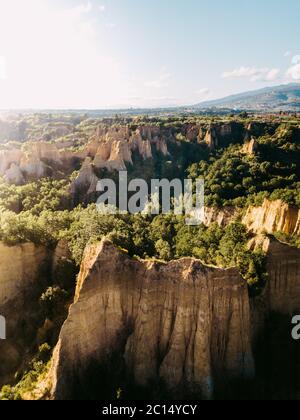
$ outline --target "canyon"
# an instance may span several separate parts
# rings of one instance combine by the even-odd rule
[[[85,377],[90,365],[105,366],[108,372],[125,369],[132,382],[142,387],[162,381],[168,389],[174,393],[181,391],[187,386],[192,387],[191,392],[210,399],[220,378],[225,377],[229,380],[237,376],[252,377],[254,368],[250,340],[250,309],[246,284],[235,269],[224,270],[205,267],[198,261],[190,259],[175,261],[168,264],[133,260],[118,250],[110,242],[105,241],[87,250],[78,280],[75,301],[71,307],[68,318],[63,327],[53,361],[53,384],[51,395],[56,399],[69,399],[78,389],[78,396],[86,387]],[[114,354],[119,355],[113,361],[109,358]]]
[[[173,159],[168,147],[173,144],[180,146],[179,135],[187,141],[205,145],[211,151],[219,147],[225,147],[232,142],[243,144],[255,132],[252,126],[245,126],[241,123],[205,124],[196,125],[188,124],[183,127],[177,135],[171,127],[162,129],[153,125],[144,125],[131,128],[125,125],[120,127],[102,126],[98,127],[86,143],[76,150],[67,147],[69,143],[57,141],[48,142],[43,139],[14,144],[7,144],[4,149],[0,150],[0,175],[7,183],[19,185],[48,176],[55,177],[58,171],[65,174],[71,173],[79,165],[80,171],[73,188],[77,188],[88,183],[87,190],[94,190],[93,177],[95,170],[122,171],[132,165],[135,157],[144,160],[153,160],[157,153],[166,158]]]
[[[34,200],[27,203],[26,211],[20,211],[20,221],[29,220],[32,225],[39,222],[39,211],[60,231],[48,241],[36,234],[37,243],[15,239],[15,226],[1,226],[0,257],[0,313],[7,321],[7,340],[0,340],[0,385],[15,384],[27,370],[41,345],[48,343],[53,351],[46,375],[28,391],[21,395],[23,399],[78,400],[113,399],[120,388],[126,398],[170,399],[177,398],[213,399],[300,398],[299,341],[292,339],[292,318],[300,312],[300,251],[297,247],[300,233],[300,215],[296,197],[289,195],[289,203],[277,198],[273,199],[268,177],[261,180],[267,185],[264,194],[251,200],[224,200],[224,206],[207,205],[204,222],[211,242],[204,251],[200,236],[195,253],[189,246],[193,238],[183,225],[180,229],[179,247],[171,246],[167,237],[177,234],[177,226],[172,219],[157,219],[154,226],[158,231],[151,243],[146,236],[154,235],[149,221],[138,218],[129,226],[130,221],[127,217],[108,220],[109,232],[85,205],[93,202],[98,179],[107,175],[114,179],[120,171],[128,170],[130,175],[150,177],[167,173],[171,177],[185,175],[191,163],[207,165],[208,170],[216,163],[228,167],[227,172],[215,172],[218,185],[212,184],[212,193],[218,193],[221,184],[225,192],[235,189],[242,192],[240,198],[245,199],[241,185],[245,177],[250,190],[248,168],[267,172],[262,156],[275,149],[278,156],[283,157],[282,136],[290,136],[289,131],[284,129],[274,135],[280,124],[245,120],[216,122],[212,119],[194,122],[142,124],[134,119],[123,124],[115,124],[115,120],[91,125],[74,146],[70,136],[79,136],[69,127],[51,127],[51,133],[35,134],[31,139],[2,145],[0,152],[0,176],[8,186],[23,185],[46,178],[69,180],[67,186],[73,201],[66,207],[36,207]],[[218,266],[204,264],[201,260],[206,252],[218,254],[216,237],[223,234],[230,225],[236,225],[233,233],[244,230],[243,258],[262,252],[264,260],[260,289],[254,289],[242,271],[230,263],[227,269],[220,259],[214,260]],[[57,286],[68,295],[58,319],[42,311],[41,298],[50,287],[53,294]],[[231,170],[236,165],[244,175],[235,184],[231,182]],[[233,149],[230,162],[218,161],[219,155]],[[31,202],[33,209],[32,219],[21,219],[22,214],[30,212]],[[8,214],[5,224],[18,222]],[[284,143],[284,147],[295,151],[295,144]],[[267,145],[266,134],[273,136],[271,146]],[[15,188],[10,189],[15,195],[23,190]],[[150,255],[169,260],[163,263]],[[79,275],[74,261],[81,265]],[[223,174],[229,181],[223,185]]]
[[[11,375],[18,370],[23,361],[24,355],[32,345],[37,331],[37,325],[39,317],[39,310],[38,305],[34,303],[38,298],[44,289],[46,284],[47,271],[49,270],[49,252],[43,247],[38,247],[30,243],[12,247],[0,243],[0,314],[5,317],[7,335],[6,340],[0,341],[0,384],[4,384],[11,379]]]
[[[224,269],[207,266],[196,259],[186,258],[166,263],[157,261],[134,259],[105,239],[100,243],[86,248],[77,282],[74,300],[59,335],[46,382],[39,386],[39,398],[59,400],[110,397],[120,384],[126,389],[137,389],[143,393],[158,390],[169,396],[192,396],[209,400],[224,395],[224,384],[234,393],[254,392],[259,377],[259,385],[271,383],[274,389],[263,391],[278,393],[278,398],[294,396],[299,393],[299,373],[297,369],[299,343],[291,339],[291,320],[300,310],[300,250],[276,240],[271,235],[284,230],[285,234],[295,235],[298,218],[293,208],[280,201],[272,202],[265,200],[261,207],[251,207],[244,212],[243,220],[252,238],[249,242],[249,249],[261,249],[267,254],[268,280],[261,296],[251,296],[246,283],[236,269]],[[54,283],[59,264],[70,257],[67,243],[61,240],[54,250],[28,243],[15,246],[0,245],[0,312],[7,320],[8,339],[0,342],[1,384],[11,382],[11,375],[24,364],[24,356],[38,341],[49,321],[42,326],[38,298],[46,287]],[[220,210],[207,209],[206,220],[208,226],[215,222],[225,226],[241,215],[234,208]],[[289,376],[281,371],[274,376],[267,368],[273,361],[288,370]],[[284,390],[280,389],[277,379],[283,377],[289,382]],[[259,214],[259,224],[253,225]],[[281,344],[286,347],[282,354]]]
[[[207,399],[223,394],[225,385],[255,383],[255,377],[261,369],[261,361],[257,355],[257,347],[265,346],[266,351],[279,328],[283,329],[291,364],[299,359],[294,350],[300,346],[289,337],[292,315],[300,310],[300,251],[265,237],[259,237],[255,245],[263,248],[267,254],[267,263],[269,274],[268,283],[262,297],[252,299],[248,294],[247,285],[235,269],[225,270],[206,266],[194,259],[184,259],[166,264],[156,262],[133,260],[106,240],[86,250],[78,281],[75,299],[61,333],[54,355],[48,380],[49,398],[64,399],[97,397],[88,385],[94,382],[98,372],[104,384],[108,377],[112,382],[126,384],[132,383],[143,389],[163,387],[172,396],[192,395]],[[296,369],[292,376],[298,385],[292,392],[299,392],[299,373]],[[278,318],[270,331],[267,326],[275,313]],[[280,358],[280,351],[275,350],[265,356],[274,360],[275,354]],[[270,380],[268,374],[263,371],[264,381]],[[103,393],[110,391],[102,384],[101,389]],[[278,378],[273,378],[273,384],[278,384]],[[268,338],[263,336],[268,329]]]

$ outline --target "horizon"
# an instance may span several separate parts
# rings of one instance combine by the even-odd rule
[[[0,7],[0,110],[97,110],[150,109],[188,107],[207,101],[284,84],[300,82],[300,52],[297,41],[300,30],[297,24],[297,9],[300,13],[300,4],[294,0],[288,0],[284,5],[278,0],[272,2],[271,8],[256,1],[248,9],[234,0],[208,2],[204,0],[200,2],[175,0],[170,8],[166,2],[155,0],[149,4],[145,1],[129,0],[27,0],[2,0]],[[241,25],[246,14],[248,21],[255,22],[255,30]],[[212,33],[210,23],[213,19],[215,24]]]
[[[240,95],[245,95],[262,91],[267,89],[278,88],[286,86],[299,86],[300,89],[300,83],[292,83],[294,82],[277,85],[261,87],[262,88],[239,92],[231,93],[233,94],[223,97],[218,97],[214,99],[209,100],[201,101],[197,104],[190,104],[167,106],[146,106],[134,107],[132,106],[116,108],[111,107],[95,108],[83,108],[79,107],[69,108],[22,108],[0,109],[0,113],[15,112],[35,113],[36,112],[51,112],[55,111],[62,112],[95,112],[124,111],[155,110],[174,110],[182,108],[191,108],[196,107],[202,104],[229,99]]]

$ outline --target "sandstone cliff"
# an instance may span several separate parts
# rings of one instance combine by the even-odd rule
[[[275,312],[283,315],[287,315],[297,313],[300,309],[300,249],[288,245],[280,242],[271,237],[260,235],[251,240],[249,244],[249,249],[261,249],[266,253],[267,257],[266,271],[268,274],[268,279],[264,294],[264,298],[268,314]]]
[[[225,270],[203,266],[198,260],[186,259],[165,264],[154,262],[133,260],[104,240],[100,245],[90,248],[86,253],[79,278],[75,301],[70,310],[69,316],[63,327],[55,354],[51,373],[52,387],[52,397],[57,399],[72,398],[78,389],[85,389],[85,379],[91,363],[96,371],[105,365],[111,367],[111,376],[118,368],[118,364],[122,363],[127,379],[142,387],[161,381],[174,392],[186,386],[206,398],[212,397],[216,388],[232,378],[252,376],[253,372],[253,362],[250,338],[250,316],[247,286],[235,269]],[[113,353],[119,355],[118,362],[111,366]]]
[[[121,126],[100,126],[79,149],[71,150],[72,142],[61,142],[59,137],[53,144],[44,140],[28,142],[24,145],[7,145],[5,149],[0,152],[0,174],[8,183],[20,185],[30,181],[49,176],[55,176],[55,172],[70,173],[82,165],[86,158],[90,158],[95,168],[111,171],[119,171],[124,170],[134,163],[134,156],[144,161],[154,159],[158,153],[165,157],[170,156],[170,145],[176,143],[176,133],[170,128],[163,128],[152,125],[139,125],[131,127],[125,124]],[[208,127],[207,123],[197,125],[189,124],[183,125],[180,134],[191,142],[206,144],[210,150],[220,147],[226,147],[232,144],[243,144],[246,133],[251,132],[241,123],[230,122],[226,123],[212,123]],[[61,134],[59,129],[57,135]]]
[[[81,268],[74,302],[61,332],[59,341],[54,354],[48,385],[51,389],[51,399],[101,398],[112,396],[115,388],[122,383],[126,387],[133,383],[140,389],[149,385],[149,389],[157,389],[163,382],[172,396],[192,395],[199,398],[207,398],[232,392],[231,383],[241,383],[233,394],[248,398],[292,398],[300,393],[300,373],[295,367],[299,362],[299,344],[291,339],[291,315],[300,310],[300,251],[265,236],[260,236],[253,239],[248,246],[253,249],[261,248],[266,252],[268,277],[266,288],[261,296],[252,298],[248,294],[247,286],[235,269],[225,270],[203,266],[198,260],[184,259],[166,264],[157,262],[133,260],[106,241],[87,249]],[[95,384],[92,391],[89,383]]]
[[[258,143],[256,139],[255,138],[251,138],[251,139],[246,141],[242,148],[242,153],[244,153],[251,156],[255,155],[255,154],[258,149]]]
[[[205,210],[204,219],[203,224],[208,227],[212,225],[213,223],[217,223],[220,227],[224,227],[226,226],[235,220],[238,216],[240,212],[239,209],[237,209],[233,207],[225,207],[221,209],[217,208],[210,207],[206,207]]]
[[[300,396],[300,342],[293,339],[291,335],[292,327],[291,321],[293,316],[300,314],[300,250],[274,240],[274,238],[261,235],[250,242],[251,249],[259,248],[263,249],[267,255],[266,263],[267,281],[266,287],[261,296],[252,299],[251,304],[253,340],[252,339],[256,368],[255,392],[253,397],[277,400],[298,400]]]
[[[25,293],[32,285],[36,280],[44,263],[48,257],[48,251],[43,247],[37,247],[31,243],[10,247],[0,243],[0,307],[6,303],[13,300],[21,293]]]
[[[249,207],[243,219],[243,223],[247,226],[250,231],[256,234],[266,233],[271,234],[279,232],[289,235],[300,235],[300,210],[281,201],[282,200],[270,201],[266,199],[261,207]]]
[[[0,314],[6,318],[7,326],[7,340],[0,342],[0,386],[11,379],[10,375],[14,375],[19,366],[24,362],[24,358],[28,349],[32,346],[39,316],[39,312],[36,301],[46,286],[47,273],[49,269],[49,251],[42,247],[37,247],[30,243],[21,245],[10,247],[0,243]]]

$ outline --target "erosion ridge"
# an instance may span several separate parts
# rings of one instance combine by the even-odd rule
[[[23,145],[8,144],[5,149],[0,151],[0,175],[7,183],[21,185],[27,182],[49,176],[55,176],[56,172],[68,173],[74,171],[78,162],[81,168],[81,172],[85,172],[87,167],[99,169],[105,169],[109,171],[117,171],[126,170],[127,166],[133,164],[133,157],[135,153],[143,160],[153,159],[156,153],[172,158],[169,149],[170,144],[175,143],[180,146],[179,138],[205,145],[211,150],[220,147],[228,146],[232,141],[241,144],[251,136],[252,130],[251,126],[246,127],[243,123],[233,122],[224,123],[200,124],[185,124],[177,134],[170,128],[163,128],[153,125],[144,125],[131,128],[127,125],[116,127],[109,127],[100,125],[82,146],[76,150],[71,148],[66,148],[73,143],[60,143],[59,139],[55,142],[48,142],[43,139],[39,141],[28,141]],[[83,175],[80,173],[77,180],[77,186]]]
[[[250,339],[250,309],[246,284],[236,269],[225,270],[203,266],[198,260],[185,259],[165,264],[156,262],[132,260],[105,239],[101,244],[89,248],[86,252],[79,277],[75,301],[71,307],[68,318],[63,327],[53,361],[52,374],[52,397],[56,399],[68,399],[81,390],[88,388],[85,376],[92,363],[96,372],[104,366],[109,371],[113,363],[119,364],[119,369],[126,372],[126,378],[132,380],[134,384],[142,387],[161,382],[174,394],[188,385],[191,392],[210,399],[222,381],[240,377],[250,378],[253,374],[253,360]],[[117,361],[110,358],[111,354],[118,354]]]
[[[185,259],[164,264],[148,261],[135,261],[117,249],[108,240],[87,249],[81,268],[75,300],[70,309],[68,318],[63,327],[53,360],[50,378],[51,388],[51,398],[58,399],[79,398],[88,389],[89,373],[92,365],[94,374],[101,371],[104,378],[112,370],[117,370],[121,376],[114,378],[117,382],[127,380],[142,388],[155,384],[164,384],[172,395],[180,395],[184,389],[187,395],[197,395],[202,398],[211,398],[224,391],[224,385],[236,380],[241,384],[253,381],[256,374],[262,374],[264,382],[270,379],[267,372],[261,373],[260,363],[255,352],[257,345],[268,346],[270,338],[264,338],[268,322],[276,312],[280,318],[276,328],[290,327],[285,317],[300,309],[300,280],[297,274],[300,267],[300,251],[265,237],[256,240],[255,245],[267,251],[269,275],[268,284],[263,296],[258,299],[249,297],[246,284],[235,269],[225,270],[207,267],[193,259]],[[293,346],[289,357],[295,361]],[[279,379],[274,377],[273,384]]]

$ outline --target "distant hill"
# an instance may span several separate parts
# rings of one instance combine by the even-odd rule
[[[195,105],[195,108],[201,109],[208,108],[217,108],[222,109],[222,108],[246,110],[272,110],[276,111],[280,110],[285,111],[291,110],[292,111],[300,111],[300,84],[290,84],[265,88],[259,90],[242,93],[215,100],[205,102]]]

